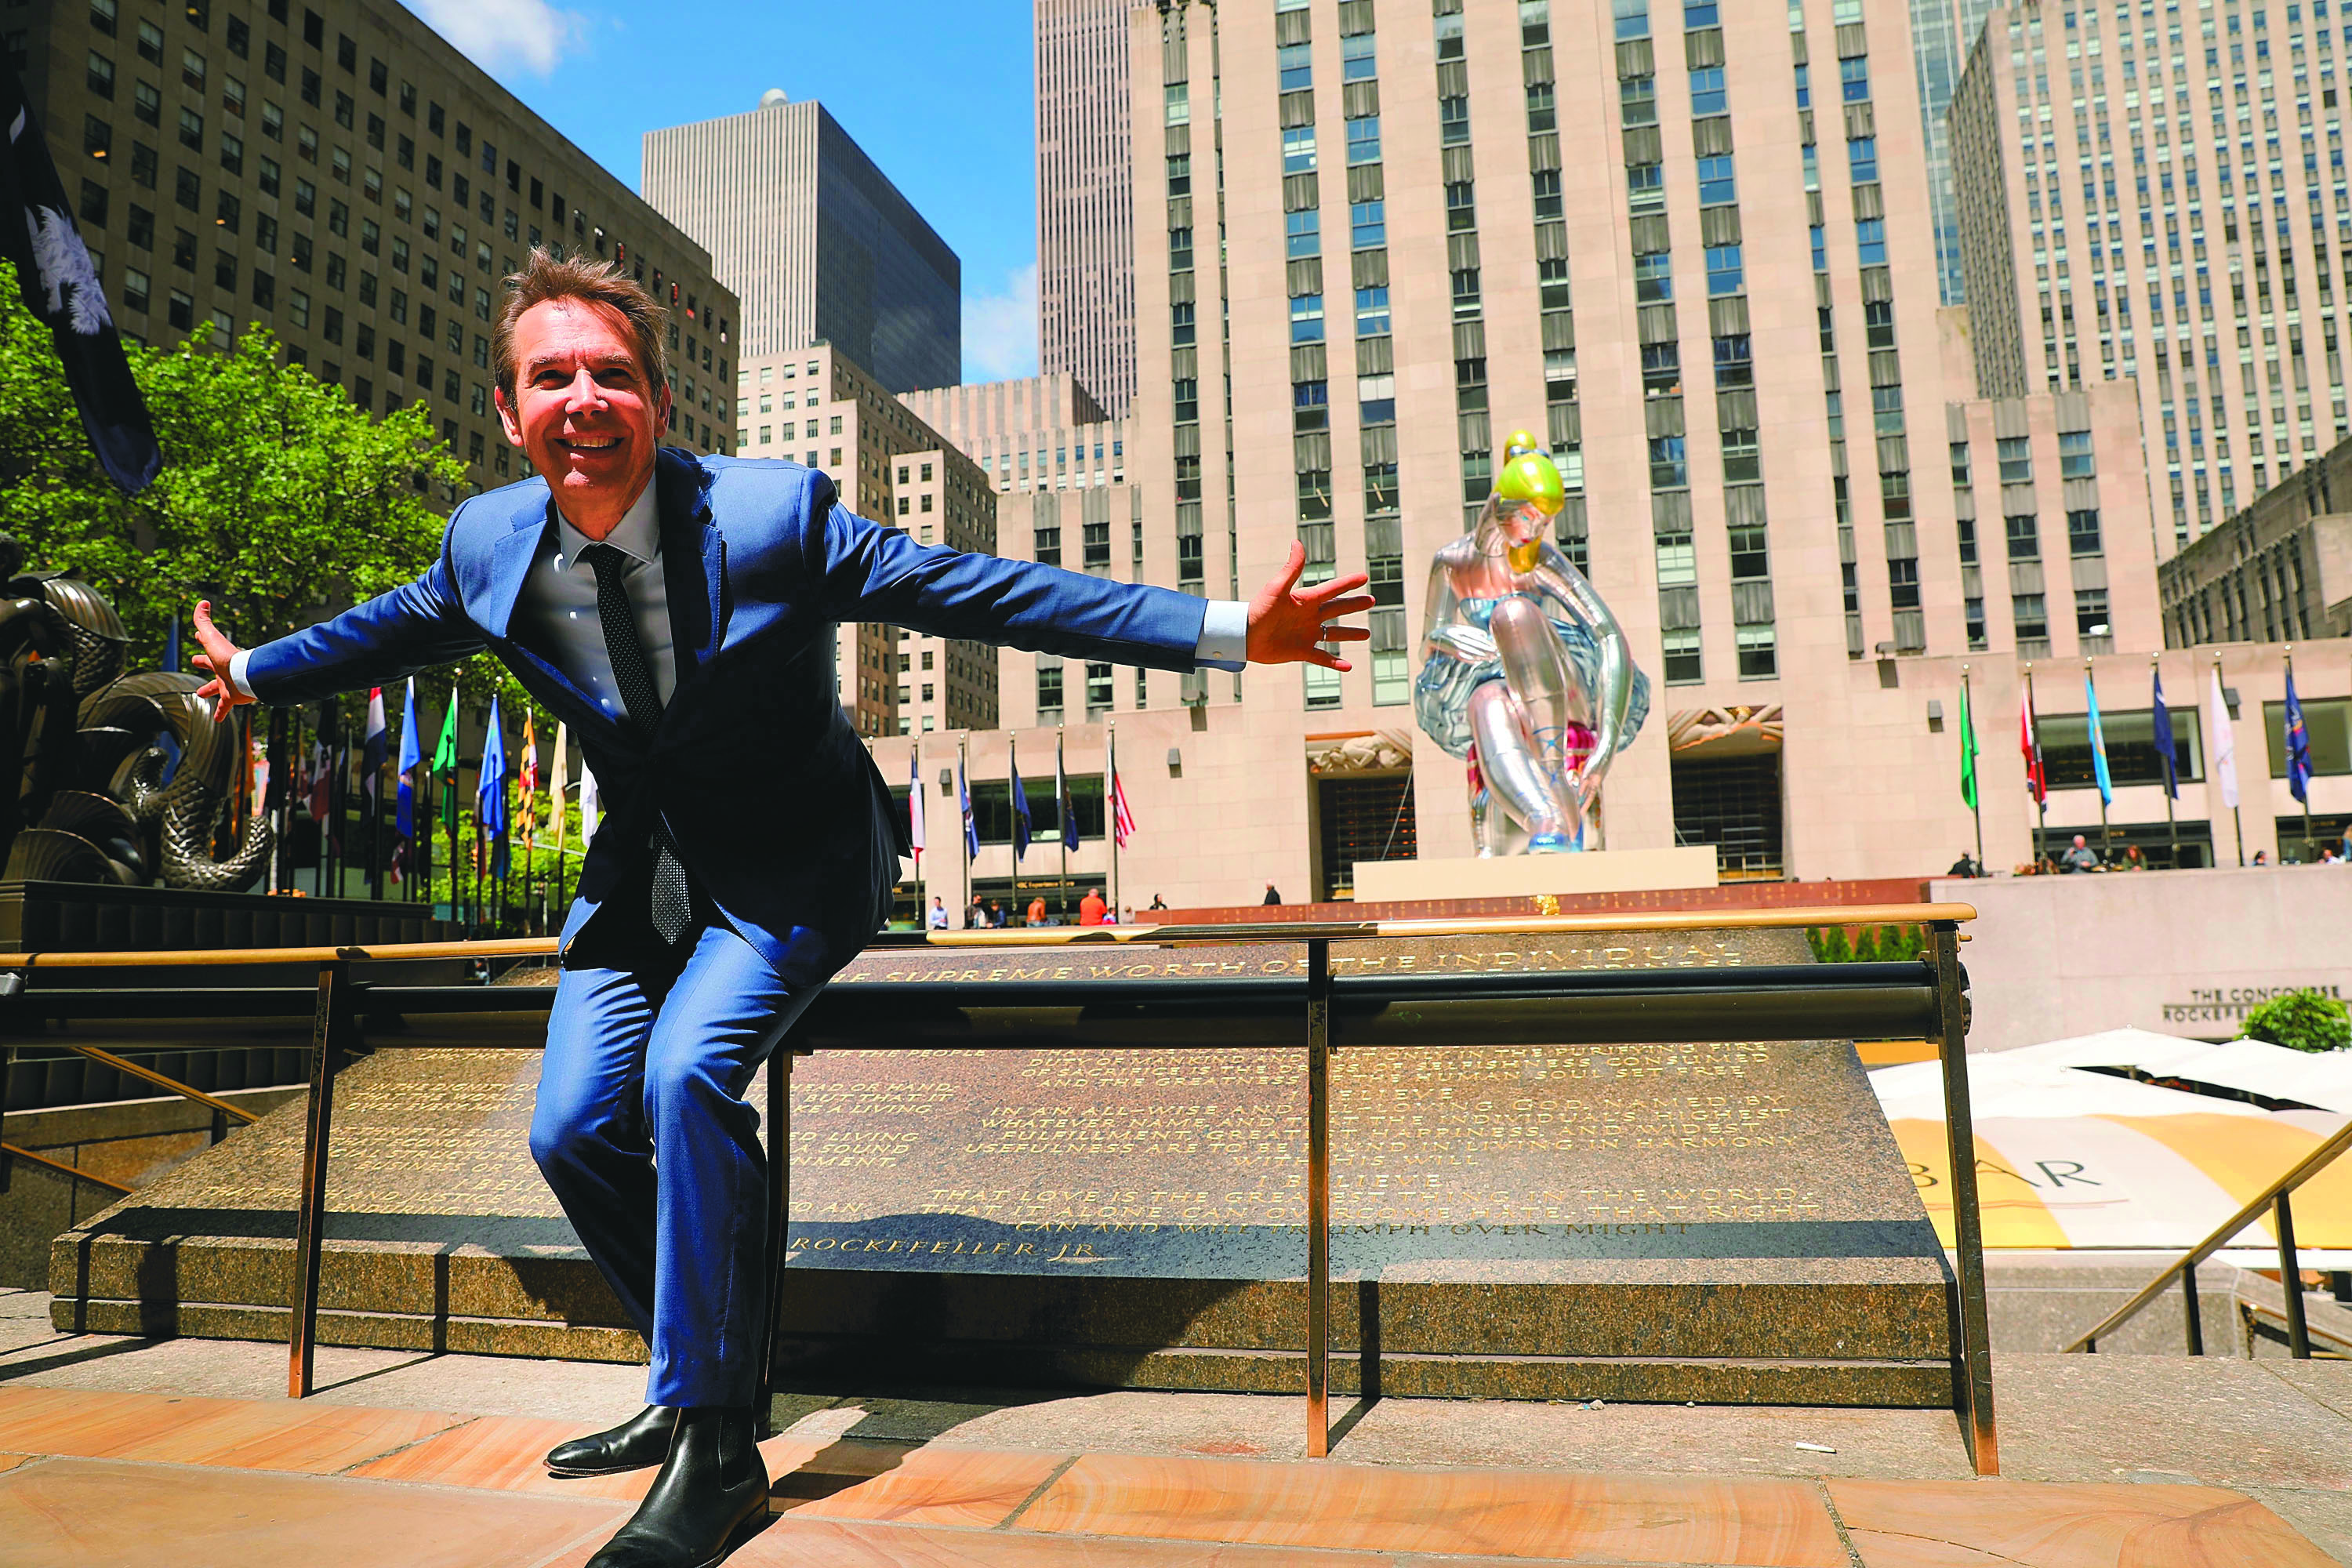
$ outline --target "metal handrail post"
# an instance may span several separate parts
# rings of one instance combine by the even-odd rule
[[[345,963],[329,961],[319,968],[310,1081],[301,1171],[294,1262],[294,1284],[290,1307],[289,1394],[292,1399],[307,1398],[313,1391],[316,1337],[334,1079],[352,1015],[349,976]]]
[[[1328,1097],[1331,983],[1328,939],[1307,942],[1307,1226],[1306,1373],[1308,1411],[1307,1458],[1326,1458],[1328,1452],[1329,1232],[1331,1198]]]
[[[2289,1192],[2280,1191],[2274,1201],[2275,1227],[2281,1265],[2281,1279],[2289,1334],[2290,1354],[2295,1359],[2311,1360],[2311,1350]]]
[[[1948,1166],[1952,1187],[1958,1298],[1954,1369],[1956,1405],[1977,1474],[1990,1477],[2000,1474],[1973,1133],[1967,1058],[1968,1005],[1956,921],[1937,921],[1929,929],[1938,1005],[1938,1042],[1945,1091]]]
[[[2182,1271],[2184,1296],[2184,1314],[2187,1354],[2200,1357],[2204,1353],[2201,1323],[2201,1310],[2198,1293],[2197,1267],[2192,1261]]]
[[[2271,1208],[2279,1195],[2294,1191],[2352,1147],[2352,1122],[2339,1129],[2257,1194],[2249,1199],[2240,1210],[2188,1251],[2182,1259],[2168,1266],[2125,1303],[2064,1349],[2063,1353],[2095,1352],[2097,1340],[2115,1331],[2156,1299],[2185,1268],[2191,1268],[2221,1248]]]

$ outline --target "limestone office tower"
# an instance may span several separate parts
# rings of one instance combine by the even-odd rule
[[[2352,198],[2346,181],[2342,59],[2352,59],[2352,18],[2326,0],[2121,0],[1992,9],[1953,102],[1954,160],[1977,372],[1986,392],[2004,395],[2136,377],[2165,553],[2201,534],[2351,433],[2343,356],[2352,291]]]
[[[741,299],[746,357],[792,353],[825,341],[894,393],[951,383],[961,376],[961,260],[820,103],[791,101],[772,89],[751,112],[646,132],[642,140],[642,188],[649,204],[709,248],[714,268]]]
[[[1129,86],[1128,0],[1034,0],[1037,164],[1040,363],[1045,374],[1072,374],[1113,418],[1124,416],[1135,389],[1133,174],[1128,107]]]
[[[1278,709],[1300,754],[1256,770],[1283,798],[1251,804],[1254,820],[1310,820],[1309,736],[1413,729],[1409,704],[1428,560],[1486,501],[1502,434],[1523,423],[1550,441],[1572,491],[1558,533],[1619,615],[1655,689],[1650,726],[1611,773],[1604,828],[1611,846],[1718,841],[1731,870],[1826,876],[1914,869],[1928,825],[1946,822],[1958,661],[1978,654],[1979,743],[2014,695],[2013,654],[2065,656],[2161,647],[2137,409],[2128,386],[1977,402],[1959,319],[1942,314],[1908,9],[1900,0],[1816,0],[1774,7],[1649,0],[1273,0],[1243,7],[1175,3],[1132,11],[1139,374],[1128,472],[1213,595],[1234,595],[1270,575],[1296,537],[1318,573],[1367,570],[1382,604],[1357,670],[1205,682],[1207,708]],[[1417,739],[1412,785],[1423,856],[1469,853],[1462,766]],[[2023,507],[2039,531],[2014,554],[1979,542],[1979,521]],[[1019,722],[1020,683],[1006,677],[1006,721]]]
[[[253,324],[273,331],[285,354],[373,413],[425,401],[439,435],[467,461],[473,489],[509,483],[530,470],[505,440],[491,403],[490,338],[503,279],[537,244],[618,261],[669,305],[675,416],[668,440],[708,452],[730,447],[737,301],[714,280],[708,254],[398,3],[225,0],[159,6],[142,0],[89,0],[0,11],[11,59],[24,79],[119,325],[130,341],[170,348],[194,336],[224,347]]]

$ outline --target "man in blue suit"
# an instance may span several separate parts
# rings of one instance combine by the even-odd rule
[[[842,507],[826,475],[792,463],[699,457],[656,445],[670,412],[663,308],[615,267],[536,252],[510,285],[496,338],[497,407],[539,477],[468,500],[453,516],[438,559],[418,580],[303,632],[243,651],[195,611],[216,718],[241,702],[303,703],[489,650],[581,739],[607,805],[566,921],[530,1146],[583,1242],[651,1347],[647,1410],[620,1427],[554,1449],[550,1468],[582,1475],[662,1465],[647,1500],[591,1568],[690,1568],[716,1561],[765,1517],[768,1479],[754,1443],[766,1278],[764,1160],[745,1088],[791,1021],[884,921],[905,849],[903,816],[838,706],[835,624],[865,619],[1078,658],[1180,670],[1299,660],[1348,668],[1324,644],[1370,635],[1331,621],[1370,607],[1360,575],[1298,590],[1303,552],[1247,606],[918,544]]]

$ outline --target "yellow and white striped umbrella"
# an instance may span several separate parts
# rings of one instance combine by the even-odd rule
[[[2273,1114],[1996,1116],[1976,1120],[1977,1177],[1985,1247],[2002,1248],[2187,1248],[2203,1238],[2344,1123],[2344,1116],[2325,1111]],[[1948,1247],[1955,1242],[1945,1130],[1941,1121],[1900,1116],[1890,1122],[1938,1236]],[[2294,1197],[2298,1246],[2316,1249],[2352,1249],[2352,1158],[2315,1175]],[[2274,1245],[2273,1224],[2267,1216],[2235,1239],[2242,1246]]]

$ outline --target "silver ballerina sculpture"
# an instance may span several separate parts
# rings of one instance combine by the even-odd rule
[[[1514,430],[1507,439],[1503,470],[1475,528],[1439,550],[1433,563],[1415,706],[1420,727],[1446,752],[1468,762],[1475,851],[1481,857],[1580,851],[1609,761],[1633,739],[1648,713],[1648,686],[1612,614],[1585,576],[1550,541],[1550,525],[1564,506],[1565,489],[1558,468],[1529,432]]]

